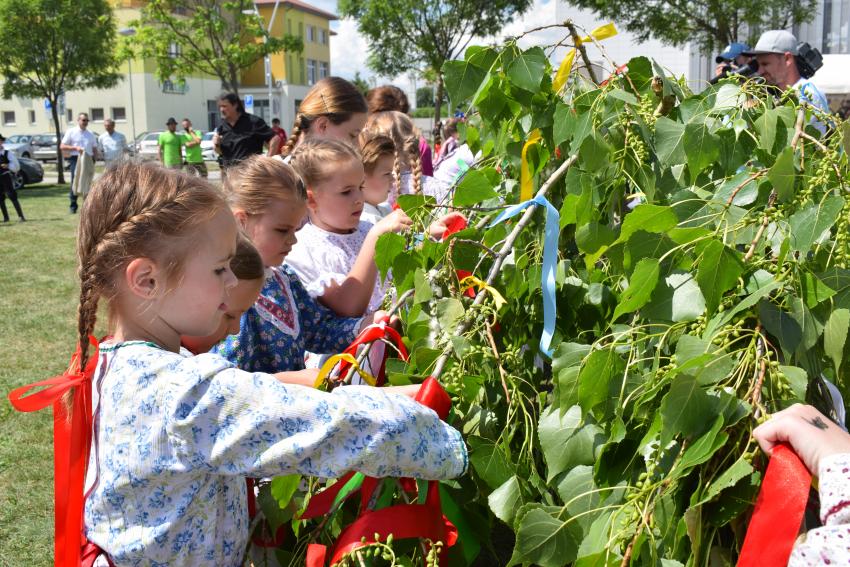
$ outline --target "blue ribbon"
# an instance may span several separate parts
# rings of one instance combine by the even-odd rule
[[[510,207],[501,212],[490,224],[488,228],[514,216],[530,206],[537,205],[546,207],[546,217],[543,262],[541,278],[544,310],[544,326],[540,341],[540,350],[550,358],[552,357],[551,342],[554,334],[556,319],[556,296],[555,291],[558,242],[560,230],[559,211],[541,194],[532,199]]]

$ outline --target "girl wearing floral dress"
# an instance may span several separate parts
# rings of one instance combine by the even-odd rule
[[[245,476],[271,476],[299,473],[332,478],[353,469],[375,476],[412,476],[437,479],[455,478],[466,470],[467,454],[459,433],[439,420],[434,412],[406,397],[369,387],[341,387],[330,393],[282,383],[268,374],[241,371],[216,353],[193,356],[180,346],[180,335],[209,336],[219,326],[237,279],[228,266],[236,245],[237,224],[222,195],[205,181],[147,165],[124,162],[100,177],[85,203],[79,229],[80,280],[79,339],[83,368],[89,358],[88,337],[94,330],[99,299],[109,302],[111,338],[101,345],[93,386],[93,438],[87,482],[84,521],[86,538],[103,550],[94,565],[240,566],[248,535]]]

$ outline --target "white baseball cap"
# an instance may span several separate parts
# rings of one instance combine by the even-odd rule
[[[798,42],[795,36],[786,30],[770,30],[763,33],[753,49],[742,53],[749,56],[765,54],[781,54],[789,52],[793,55],[798,55]]]

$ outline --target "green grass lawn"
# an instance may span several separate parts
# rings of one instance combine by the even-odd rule
[[[61,373],[66,367],[73,350],[75,338],[75,318],[78,290],[76,278],[75,235],[78,217],[68,213],[67,186],[41,185],[26,187],[18,194],[28,222],[0,223],[0,391],[2,395],[0,402],[0,566],[52,566],[53,548],[53,488],[52,419],[50,410],[27,414],[18,413],[9,404],[6,395],[10,389]],[[16,217],[10,205],[10,216]]]

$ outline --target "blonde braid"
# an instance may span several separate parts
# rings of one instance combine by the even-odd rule
[[[305,119],[302,113],[297,114],[297,115],[288,139],[284,146],[281,150],[281,154],[287,156],[291,154],[295,147],[302,133],[302,125]]]
[[[407,158],[411,173],[412,179],[413,194],[420,194],[422,187],[422,170],[421,159],[418,147],[418,138],[410,137],[405,140],[405,150],[407,154]]]
[[[401,182],[402,179],[401,174],[401,157],[400,153],[398,149],[396,149],[393,170],[394,183],[393,186],[393,197],[392,202],[396,201],[402,189]]]

